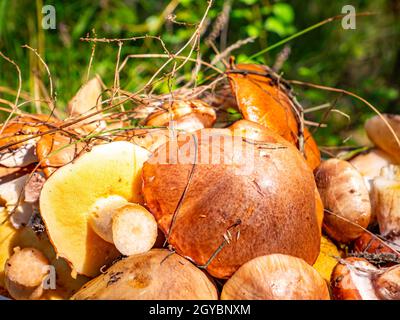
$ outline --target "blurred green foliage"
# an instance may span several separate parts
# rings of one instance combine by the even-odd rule
[[[122,38],[146,35],[161,36],[170,52],[176,52],[191,36],[207,5],[206,0],[108,0],[92,1],[0,0],[0,51],[15,61],[21,67],[23,82],[23,91],[36,98],[44,97],[39,78],[48,89],[49,83],[45,70],[33,53],[20,47],[25,43],[37,49],[50,68],[56,90],[58,107],[62,109],[86,79],[93,44],[79,40],[86,35],[110,38]],[[345,89],[357,93],[385,112],[399,112],[400,90],[400,0],[354,0],[350,3],[355,7],[357,12],[377,12],[374,16],[358,17],[355,30],[344,30],[339,20],[333,22],[289,42],[291,53],[281,69],[285,78],[294,79]],[[248,61],[248,57],[286,37],[329,17],[341,14],[342,7],[350,1],[328,1],[216,0],[213,5],[207,19],[208,27],[203,36],[207,38],[221,12],[229,6],[229,21],[215,43],[220,50],[241,39],[255,37],[254,41],[235,51],[236,61]],[[307,108],[329,103],[348,115],[351,120],[335,111],[326,116],[323,110],[306,114],[308,119],[328,123],[328,128],[318,129],[316,135],[320,145],[340,145],[348,137],[352,138],[347,143],[356,143],[363,140],[357,136],[362,124],[373,113],[366,106],[353,99],[340,94],[304,87],[295,87],[299,100]],[[147,58],[143,59],[130,59],[120,75],[121,87],[132,92],[144,85],[165,60]],[[117,44],[97,43],[91,73],[100,75],[107,86],[112,86],[118,49]],[[130,54],[147,53],[165,53],[158,40],[148,39],[126,42],[122,48],[121,60]],[[16,90],[18,77],[14,66],[0,58],[0,86]],[[57,30],[44,30],[41,26],[42,6],[52,4],[56,8]],[[258,57],[255,62],[273,65],[282,46]],[[211,61],[216,53],[203,41],[201,45],[202,60]],[[187,63],[180,74],[184,80],[190,80],[194,63]],[[13,101],[14,97],[3,90],[0,94],[0,98]],[[169,89],[165,81],[156,89],[159,93]],[[36,111],[32,103],[22,108],[28,111]],[[201,72],[198,79],[204,79],[207,75]],[[174,81],[173,87],[179,87],[182,83]],[[219,62],[218,68],[225,67]],[[166,69],[171,70],[172,64]]]

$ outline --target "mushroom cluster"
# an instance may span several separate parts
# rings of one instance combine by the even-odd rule
[[[399,265],[400,212],[399,117],[390,115],[373,118],[366,123],[366,131],[374,145],[372,149],[347,161],[336,158],[322,160],[318,146],[304,122],[302,109],[289,85],[266,65],[233,65],[226,72],[227,79],[222,100],[213,92],[190,98],[181,91],[137,107],[133,112],[139,126],[131,126],[123,111],[118,118],[102,109],[102,85],[98,77],[88,81],[68,103],[68,118],[63,120],[49,115],[21,115],[4,123],[0,130],[0,197],[2,206],[0,232],[0,291],[14,299],[264,299],[324,300],[332,299],[398,299],[400,287]],[[227,122],[226,111],[227,105],[242,118]]]

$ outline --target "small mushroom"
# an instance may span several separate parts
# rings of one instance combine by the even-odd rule
[[[288,300],[330,300],[329,291],[327,285],[319,273],[303,260],[292,256],[279,254],[272,254],[270,255],[257,257],[242,265],[224,285],[221,295],[221,300],[279,300],[283,299]]]
[[[380,232],[384,236],[400,236],[400,166],[389,165],[391,166],[384,167],[381,171],[381,175],[373,180],[372,187],[372,204],[377,216]]]
[[[400,135],[400,115],[388,114],[383,114],[383,116],[377,115],[368,120],[365,124],[365,129],[370,140],[378,147],[390,155],[394,159],[395,163],[400,164],[400,147],[399,143]],[[388,126],[387,122],[393,130],[395,134],[394,136]],[[386,124],[382,118],[386,119]]]
[[[183,130],[187,132],[192,132],[200,129],[212,127],[216,120],[216,114],[215,109],[200,100],[193,99],[191,100],[177,100],[171,103],[166,103],[162,106],[162,110],[157,111],[149,115],[145,122],[147,126],[168,126],[171,121],[176,121],[176,129]]]
[[[17,247],[14,252],[14,253],[7,261],[5,267],[5,284],[9,293],[14,299],[21,300],[34,300],[38,299],[42,296],[44,288],[43,287],[43,281],[48,272],[48,268],[49,262],[45,256],[38,250],[33,248],[27,248],[21,249]]]
[[[400,265],[396,265],[388,269],[373,279],[374,288],[378,296],[383,300],[400,300]]]
[[[348,161],[360,172],[360,174],[364,177],[368,190],[371,191],[372,185],[372,181],[375,177],[379,176],[382,168],[394,163],[393,159],[390,155],[383,151],[376,148],[374,148],[359,154],[355,157]]]
[[[351,258],[347,258],[342,260],[338,263],[333,271],[331,281],[332,295],[334,300],[379,300],[374,288],[372,280],[374,276],[379,270],[365,259],[361,258]]]
[[[120,254],[113,245],[105,241],[90,227],[89,218],[93,211],[93,207],[97,204],[98,212],[102,211],[100,199],[115,195],[123,198],[132,203],[142,202],[141,187],[141,174],[142,166],[149,156],[149,152],[138,146],[128,142],[119,141],[93,147],[91,151],[84,154],[73,162],[62,167],[52,174],[44,185],[40,198],[40,211],[49,237],[53,244],[58,255],[66,259],[77,273],[92,276],[98,275],[102,266],[113,261]]]
[[[321,164],[315,171],[315,179],[325,210],[323,225],[325,231],[332,239],[345,243],[354,240],[362,234],[363,228],[367,228],[369,224],[371,216],[371,207],[368,190],[361,175],[351,164],[346,161],[335,159],[329,159]]]

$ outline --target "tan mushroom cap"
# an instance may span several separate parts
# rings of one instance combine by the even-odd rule
[[[317,271],[301,259],[287,255],[277,254],[258,257],[241,266],[237,272],[227,281],[223,288],[221,296],[222,300],[291,300],[330,300],[328,287],[323,278],[319,275]]]
[[[391,156],[395,162],[395,163],[400,164],[400,147],[399,143],[400,135],[400,115],[390,114],[382,114],[383,117],[391,127],[397,137],[397,139],[390,130],[385,122],[381,116],[377,115],[368,120],[365,124],[365,129],[370,140],[378,147],[383,150]]]
[[[177,100],[171,103],[166,103],[162,106],[162,110],[157,111],[149,115],[146,121],[146,125],[151,126],[167,126],[172,120],[177,122],[177,128],[190,132],[205,128],[209,128],[212,127],[216,120],[216,113],[213,107],[200,100],[193,99],[191,100]]]
[[[134,255],[117,262],[107,270],[105,274],[101,275],[85,285],[82,289],[73,296],[73,299],[78,300],[96,299],[101,300],[217,300],[218,296],[215,286],[209,279],[206,274],[194,266],[191,262],[180,256],[167,250],[154,249],[146,253]]]

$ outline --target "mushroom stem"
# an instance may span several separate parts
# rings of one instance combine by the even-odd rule
[[[112,233],[115,246],[121,253],[128,256],[147,252],[153,247],[157,239],[158,229],[156,221],[153,215],[150,213],[143,207],[137,204],[130,203],[116,210],[112,220]]]
[[[380,231],[383,236],[395,236],[400,235],[400,166],[389,165],[381,170],[381,176],[374,179],[372,186],[372,204],[378,220]]]
[[[113,195],[106,198],[99,199],[92,208],[89,220],[89,223],[93,229],[101,238],[110,243],[113,243],[120,252],[125,255],[129,255],[147,252],[152,248],[156,241],[158,233],[158,228],[154,216],[143,207],[138,204],[130,203],[125,199],[117,195]]]
[[[39,250],[32,248],[27,248],[21,249],[17,247],[14,254],[6,261],[5,270],[5,285],[10,295],[17,300],[34,300],[39,299],[42,295],[44,290],[43,285],[43,281],[48,271],[48,267],[49,263],[47,259]]]
[[[101,198],[95,202],[93,206],[88,220],[90,225],[95,232],[104,240],[110,243],[114,243],[112,233],[112,220],[115,210],[123,206],[129,202],[126,199],[120,196],[116,195],[112,195],[105,198]]]

